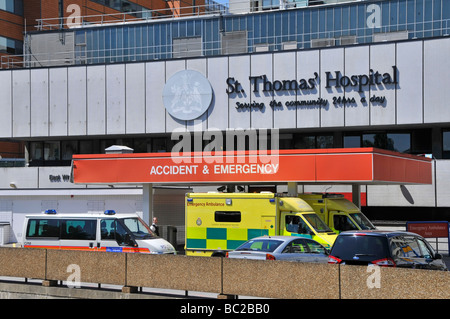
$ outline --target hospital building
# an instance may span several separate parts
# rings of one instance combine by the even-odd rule
[[[0,4],[0,140],[4,143],[15,143],[23,148],[14,157],[0,159],[0,224],[7,225],[3,242],[20,242],[23,234],[22,225],[25,215],[55,209],[58,213],[99,212],[111,209],[121,213],[137,212],[148,221],[151,216],[158,216],[160,224],[177,226],[179,241],[183,240],[184,216],[184,194],[188,191],[218,190],[222,183],[158,183],[149,187],[142,183],[114,184],[72,183],[72,156],[83,154],[171,152],[179,141],[172,138],[187,132],[192,135],[192,150],[206,151],[210,141],[204,135],[220,134],[225,142],[228,133],[238,131],[257,132],[260,144],[245,143],[244,149],[268,147],[283,150],[309,150],[374,148],[429,158],[431,165],[431,184],[359,183],[361,210],[372,220],[395,221],[422,220],[450,220],[450,1],[444,0],[308,0],[230,0],[226,5],[210,0],[143,0],[127,1],[97,0],[2,0]],[[352,186],[347,183],[303,183],[298,181],[298,192],[340,193],[351,198]],[[267,190],[284,193],[288,186],[280,182],[251,184],[239,181],[235,186],[246,191]],[[153,196],[151,213],[144,213],[149,190]],[[154,173],[173,170],[160,167]],[[261,169],[249,166],[240,169]]]

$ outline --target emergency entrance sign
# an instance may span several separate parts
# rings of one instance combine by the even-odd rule
[[[205,152],[196,152],[181,156],[175,156],[171,153],[111,154],[74,155],[72,163],[72,181],[77,184],[102,184],[183,183],[187,184],[198,183],[229,183],[241,182],[246,183],[269,182],[305,182],[378,184],[382,183],[423,184],[431,184],[431,160],[427,158],[371,148],[341,149],[280,150],[273,153],[266,151],[217,152],[213,154]]]
[[[423,221],[419,222],[407,222],[407,231],[419,234],[420,235],[425,238],[439,238],[443,237],[445,238],[449,237],[449,222],[445,221]]]

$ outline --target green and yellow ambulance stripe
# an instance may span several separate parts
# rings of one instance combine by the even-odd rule
[[[196,249],[219,250],[233,250],[248,240],[255,237],[268,235],[268,229],[241,229],[219,228],[203,228],[187,227],[186,245],[186,249]]]

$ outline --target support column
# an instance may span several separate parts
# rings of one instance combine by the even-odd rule
[[[289,196],[296,197],[298,196],[298,183],[296,182],[288,182],[288,192]]]
[[[142,206],[143,212],[143,218],[145,222],[149,225],[151,225],[151,223],[153,216],[153,184],[149,183],[150,184],[143,184],[143,208]]]
[[[355,204],[360,210],[361,208],[361,186],[358,184],[352,184],[352,200],[353,204]]]

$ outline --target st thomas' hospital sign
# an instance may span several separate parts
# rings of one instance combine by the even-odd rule
[[[287,79],[270,81],[266,75],[252,75],[248,77],[249,85],[244,86],[250,88],[255,98],[250,102],[240,80],[233,77],[228,77],[225,82],[225,89],[229,100],[245,98],[248,102],[236,101],[234,106],[238,109],[265,109],[264,100],[257,100],[263,95],[268,96],[276,93],[297,97],[289,101],[284,101],[284,105],[288,108],[328,108],[331,103],[336,107],[348,106],[353,107],[360,105],[367,106],[369,102],[373,105],[386,105],[386,97],[382,95],[365,96],[371,86],[377,86],[377,92],[382,92],[379,86],[384,86],[384,89],[395,89],[398,83],[399,71],[396,66],[392,66],[390,72],[381,72],[377,70],[370,69],[367,74],[360,74],[344,75],[339,71],[325,72],[324,82],[325,88],[329,93],[336,92],[334,96],[327,93],[326,97],[306,98],[314,95],[318,96],[318,86],[322,83],[319,75],[316,71],[311,77],[298,80]],[[181,120],[193,120],[199,117],[209,109],[213,99],[213,90],[209,81],[199,72],[192,70],[184,70],[176,73],[166,82],[163,91],[163,103],[167,111],[175,118]],[[278,108],[283,107],[283,103],[277,101],[275,97],[268,103],[271,108]],[[360,96],[348,94],[350,91],[358,92]]]
[[[383,73],[370,69],[368,74],[348,75],[344,75],[339,71],[329,72],[325,72],[325,88],[330,91],[333,88],[341,90],[341,95],[335,95],[331,97],[331,101],[320,97],[313,99],[301,99],[302,95],[316,92],[321,79],[316,71],[312,77],[307,79],[293,80],[278,80],[270,81],[266,75],[253,76],[249,76],[250,88],[254,94],[264,94],[288,92],[292,92],[297,93],[297,100],[283,102],[286,107],[325,108],[331,103],[336,107],[345,106],[357,106],[358,102],[364,105],[368,105],[369,101],[373,104],[383,105],[387,102],[385,96],[378,95],[374,95],[367,97],[362,94],[367,87],[384,85],[386,89],[395,87],[398,83],[399,72],[396,66],[392,66],[392,71]],[[227,87],[226,92],[231,99],[246,94],[242,86],[241,82],[233,77],[226,78]],[[264,102],[255,101],[244,103],[237,101],[235,107],[238,109],[246,109],[256,108],[263,109],[265,106]],[[345,97],[343,92],[348,88],[361,94],[359,98],[351,97]],[[274,99],[268,104],[272,107],[282,107],[282,103],[278,102]]]

